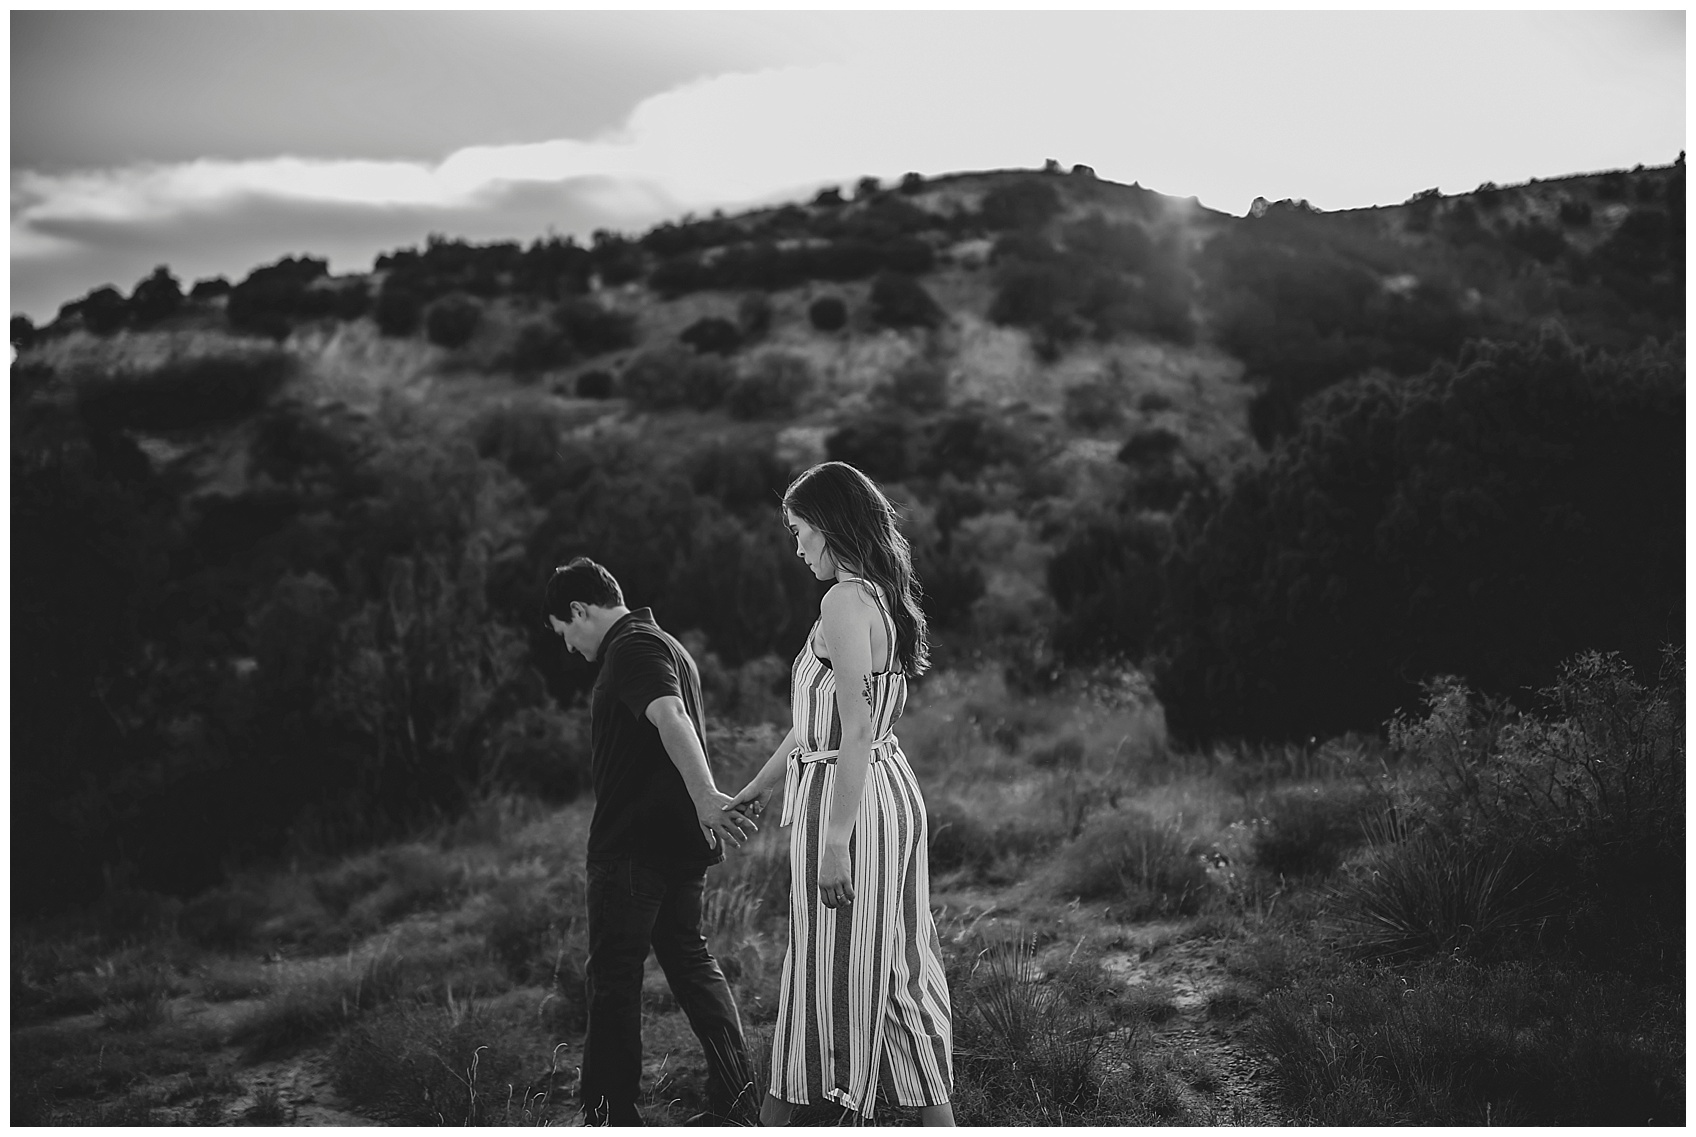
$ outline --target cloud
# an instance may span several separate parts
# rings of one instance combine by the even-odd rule
[[[1683,141],[1682,54],[1613,45],[1636,69],[1585,67],[1613,25],[1575,13],[1070,13],[889,14],[887,24],[839,22],[844,43],[834,62],[724,73],[648,96],[617,128],[592,137],[460,148],[438,162],[278,157],[240,161],[207,159],[55,174],[15,169],[12,204],[13,288],[28,291],[47,267],[99,263],[98,250],[192,236],[198,218],[239,244],[242,213],[323,223],[349,251],[371,244],[343,239],[353,225],[388,235],[417,223],[475,240],[488,233],[528,239],[551,221],[559,231],[587,233],[582,224],[628,229],[691,210],[732,209],[859,177],[1040,165],[1045,158],[1090,164],[1101,175],[1241,212],[1255,196],[1304,197],[1327,209],[1396,201],[1435,183],[1452,193],[1481,183],[1670,160]],[[559,204],[557,218],[513,204],[537,199]],[[154,244],[152,260],[180,263],[175,246]],[[417,244],[428,228],[397,239]]]

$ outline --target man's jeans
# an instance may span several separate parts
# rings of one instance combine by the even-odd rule
[[[588,864],[589,959],[587,968],[588,1026],[581,1077],[582,1103],[591,1123],[642,1124],[635,1110],[641,1071],[641,991],[645,961],[651,945],[675,997],[706,1052],[708,1109],[723,1118],[759,1105],[752,1101],[752,1078],[737,1008],[725,976],[709,952],[700,928],[705,867],[664,867],[621,858]]]

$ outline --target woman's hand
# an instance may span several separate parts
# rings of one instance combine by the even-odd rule
[[[722,808],[728,811],[738,811],[756,819],[762,815],[775,791],[775,786],[761,787],[761,778],[757,776]]]
[[[819,863],[818,878],[818,889],[821,900],[829,908],[848,907],[854,899],[851,857],[847,845],[826,841]]]

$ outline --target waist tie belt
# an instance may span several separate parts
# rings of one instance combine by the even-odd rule
[[[840,753],[839,749],[807,751],[797,746],[790,754],[786,767],[783,804],[780,822],[780,827],[790,826],[796,816],[803,766],[816,763],[834,763]],[[870,750],[870,763],[880,761],[895,749],[897,742],[895,735],[891,732],[872,742]]]

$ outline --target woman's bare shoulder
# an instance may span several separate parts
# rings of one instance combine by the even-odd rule
[[[878,610],[876,595],[869,583],[860,580],[838,581],[827,591],[821,601],[821,612],[826,618],[837,617],[852,618],[863,614],[869,618],[875,616]]]

